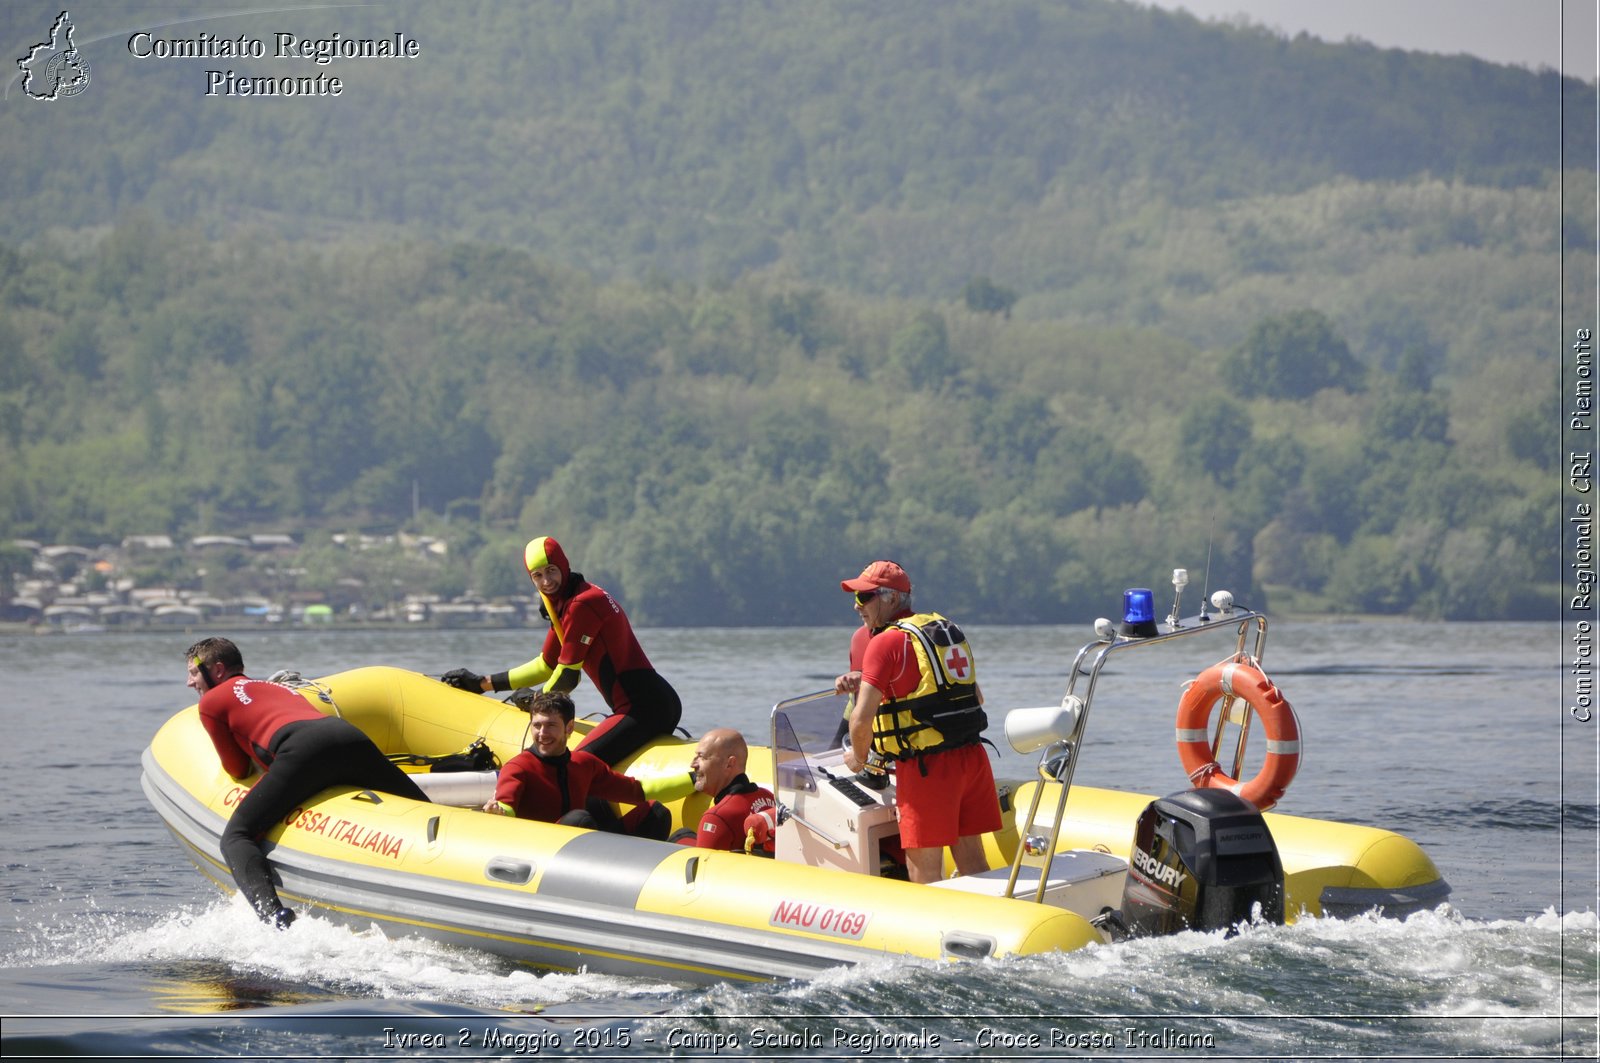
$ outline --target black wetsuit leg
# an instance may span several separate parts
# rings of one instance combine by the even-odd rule
[[[630,808],[626,814],[619,816],[609,803],[599,798],[590,798],[587,803],[588,823],[575,823],[605,832],[621,834],[661,841],[666,841],[672,828],[671,811],[658,801],[650,801],[645,804]]]
[[[345,784],[427,802],[428,796],[356,727],[340,718],[291,723],[274,734],[272,766],[234,810],[220,840],[222,853],[240,889],[263,920],[271,921],[282,906],[272,881],[261,838],[298,805],[324,789]]]
[[[559,825],[567,825],[592,830],[600,830],[600,825],[595,816],[585,809],[573,809],[556,820]],[[609,813],[609,805],[606,809]]]
[[[578,747],[598,757],[613,767],[657,737],[670,736],[682,718],[682,703],[675,690],[659,673],[652,670],[636,670],[619,676],[619,683],[627,694],[629,706],[627,713],[612,715],[603,720]]]

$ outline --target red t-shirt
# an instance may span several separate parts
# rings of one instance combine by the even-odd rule
[[[872,631],[863,624],[853,631],[849,649],[849,671],[856,672],[860,671],[864,660],[866,648],[872,636]]]
[[[201,721],[211,739],[224,769],[235,779],[248,776],[252,760],[265,771],[273,760],[270,750],[273,737],[282,726],[292,722],[327,718],[299,693],[287,686],[237,675],[225,680],[203,693],[198,704]]]
[[[584,809],[589,796],[636,805],[644,804],[646,799],[639,781],[617,772],[592,754],[578,750],[557,757],[543,758],[531,750],[525,750],[505,763],[499,774],[494,799],[511,807],[518,818],[554,822],[569,811]],[[563,795],[562,780],[564,772],[566,787]]]
[[[883,693],[885,700],[907,696],[915,690],[920,680],[915,654],[911,644],[911,636],[901,629],[892,626],[892,620],[891,625],[873,635],[867,645],[861,665],[863,684],[869,683]],[[897,621],[913,614],[906,612],[892,619]]]

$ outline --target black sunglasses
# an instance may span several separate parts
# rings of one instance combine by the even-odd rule
[[[855,593],[855,600],[860,604],[865,604],[873,600],[878,597],[881,588],[877,588],[869,591],[859,591]]]

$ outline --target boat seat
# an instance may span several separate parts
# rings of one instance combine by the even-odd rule
[[[1043,903],[1077,912],[1091,918],[1105,908],[1118,908],[1121,903],[1127,861],[1107,853],[1089,850],[1072,850],[1055,854],[1050,863]],[[959,876],[930,884],[939,888],[996,897],[1004,897],[1011,867],[1006,866],[971,875]],[[1021,899],[1032,900],[1037,892],[1040,868],[1024,865],[1019,871],[1014,896]]]

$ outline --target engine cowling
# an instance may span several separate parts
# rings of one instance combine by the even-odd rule
[[[1244,921],[1260,920],[1280,924],[1284,922],[1284,876],[1277,848],[1262,814],[1251,803],[1224,789],[1195,789],[1156,799],[1139,816],[1120,915],[1128,934],[1159,935],[1187,930],[1232,930]]]

